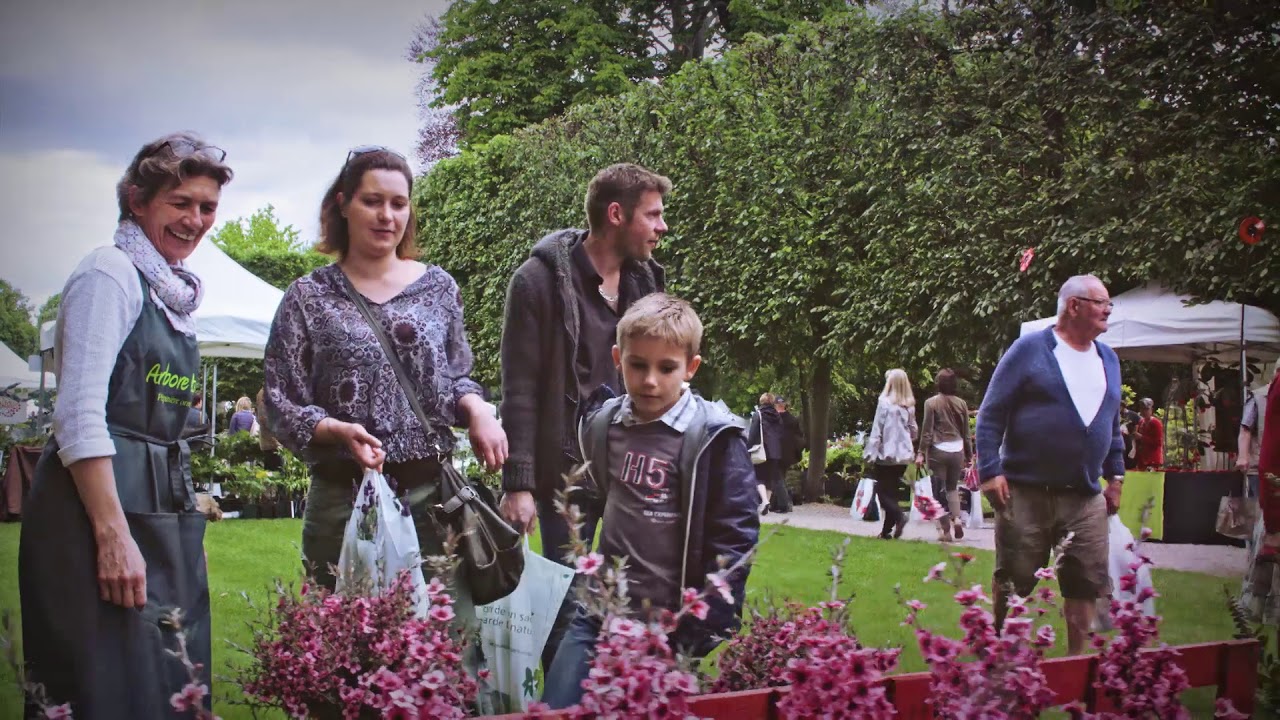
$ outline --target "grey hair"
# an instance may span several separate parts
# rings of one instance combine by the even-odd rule
[[[137,200],[143,203],[148,202],[163,190],[179,185],[189,177],[204,176],[213,179],[220,187],[225,185],[232,179],[233,173],[225,163],[199,153],[180,155],[173,150],[174,144],[200,148],[210,147],[204,140],[194,133],[184,131],[169,134],[149,142],[138,151],[116,187],[120,221],[132,219],[133,213],[130,205],[131,195],[136,189]]]
[[[1139,402],[1140,406],[1144,409],[1154,409],[1154,401],[1150,398],[1142,398]]]
[[[1091,274],[1072,276],[1061,286],[1057,300],[1057,314],[1059,318],[1065,312],[1069,299],[1073,297],[1079,297],[1087,294],[1091,282],[1101,283],[1100,279]]]

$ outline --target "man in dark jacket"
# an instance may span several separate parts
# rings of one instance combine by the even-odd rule
[[[671,189],[670,180],[635,164],[617,164],[600,171],[590,183],[584,203],[589,230],[567,229],[554,232],[541,239],[510,281],[506,300],[501,353],[502,400],[499,410],[509,443],[509,455],[503,468],[502,514],[516,527],[530,533],[540,524],[543,555],[562,563],[569,534],[567,524],[554,507],[555,493],[565,487],[564,476],[583,461],[577,441],[577,424],[591,395],[604,384],[616,395],[623,391],[612,356],[618,318],[639,298],[664,289],[664,269],[651,257],[667,227],[663,220],[663,198]],[[600,516],[599,500],[589,491],[574,494],[584,515],[580,533],[590,544]],[[559,620],[543,658],[548,667],[563,627]]]
[[[774,407],[778,414],[781,424],[781,449],[779,477],[775,482],[771,499],[771,509],[776,512],[784,513],[791,512],[793,508],[792,500],[786,485],[786,477],[789,469],[800,460],[804,447],[804,437],[800,422],[795,416],[788,412],[788,405],[785,397],[778,394],[775,398]]]

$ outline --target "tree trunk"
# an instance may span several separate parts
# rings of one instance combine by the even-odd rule
[[[820,355],[815,360],[810,381],[808,424],[808,441],[810,456],[809,466],[803,484],[803,492],[806,502],[815,502],[824,494],[827,441],[832,383],[831,365],[828,359]]]

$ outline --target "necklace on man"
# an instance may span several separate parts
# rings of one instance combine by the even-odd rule
[[[619,294],[615,294],[611,295],[605,292],[602,285],[598,286],[598,291],[601,297],[610,305],[617,303],[619,298]]]

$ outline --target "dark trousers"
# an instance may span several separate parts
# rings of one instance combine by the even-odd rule
[[[581,682],[588,677],[601,627],[600,619],[592,616],[576,605],[570,616],[567,628],[561,635],[562,642],[552,664],[546,665],[544,690],[541,700],[553,709],[565,709],[581,702],[583,692]]]
[[[779,464],[779,470],[774,480],[770,504],[772,512],[787,513],[793,511],[793,503],[786,482],[786,478],[788,466]]]
[[[565,558],[566,546],[570,543],[569,522],[556,510],[553,499],[538,499],[537,504],[538,522],[542,544],[542,555],[566,566],[573,567]],[[573,584],[567,592],[541,656],[544,673],[549,672],[567,628],[576,613],[578,576],[575,575]],[[583,518],[579,532],[590,550],[593,546],[597,528],[603,512],[602,502],[595,497],[579,505]]]
[[[881,536],[886,537],[891,536],[899,519],[905,515],[899,504],[904,486],[901,482],[907,465],[886,465],[876,464],[873,470],[873,478],[875,482],[875,492],[881,508],[884,523]]]

